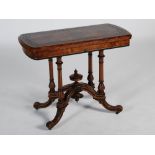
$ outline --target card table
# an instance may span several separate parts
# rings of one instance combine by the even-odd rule
[[[124,108],[120,105],[113,106],[107,103],[104,90],[105,90],[104,81],[104,50],[122,47],[129,46],[132,35],[126,30],[118,26],[110,24],[102,24],[98,25],[94,25],[82,27],[64,29],[39,32],[24,34],[20,35],[18,39],[20,43],[25,54],[32,59],[39,60],[48,59],[49,65],[49,72],[50,80],[49,84],[48,101],[44,103],[34,102],[34,108],[36,109],[45,108],[49,106],[57,99],[57,111],[55,117],[50,121],[46,125],[48,129],[52,129],[61,119],[65,110],[69,103],[70,98],[74,99],[78,102],[83,96],[82,91],[86,91],[88,93],[96,100],[105,108],[116,113],[116,114],[120,113]],[[84,76],[80,74],[75,68],[74,74],[70,75],[70,80],[74,82],[63,86],[62,66],[63,62],[61,57],[77,54],[81,54],[83,53],[88,53],[88,83],[80,82]],[[94,79],[93,72],[93,67],[92,56],[95,51],[99,52],[98,59],[99,57],[99,83],[96,91],[95,89]],[[56,58],[56,62],[58,75],[58,90],[55,89],[54,75],[53,70],[53,59]]]

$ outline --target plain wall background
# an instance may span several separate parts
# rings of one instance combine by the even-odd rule
[[[155,42],[155,33],[154,29],[155,25],[155,20],[0,20],[0,75],[0,134],[154,134],[155,132],[155,94],[155,72],[154,68],[155,64],[154,58]],[[118,115],[105,110],[95,101],[88,95],[77,103],[72,100],[66,110],[62,119],[57,126],[50,131],[46,130],[45,123],[53,118],[56,109],[54,104],[49,108],[37,111],[32,108],[33,102],[38,101],[46,101],[48,89],[48,61],[34,61],[25,56],[18,42],[18,36],[23,33],[49,30],[97,24],[101,24],[102,23],[111,23],[125,28],[131,32],[133,36],[130,47],[113,49],[105,51],[105,81],[107,101],[112,105],[120,104],[124,106],[124,111]],[[64,57],[63,74],[64,84],[69,83],[69,75],[73,73],[74,69],[77,68],[84,76],[83,81],[86,81],[87,75],[87,54],[80,54],[80,55]],[[98,84],[98,52],[94,52],[94,72],[96,87]],[[55,77],[57,77],[56,69],[55,71]],[[57,83],[57,78],[55,78],[55,82]]]

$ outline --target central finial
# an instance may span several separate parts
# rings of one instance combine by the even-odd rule
[[[82,80],[83,76],[82,75],[78,73],[77,69],[75,69],[74,72],[75,73],[70,76],[70,80],[77,82],[81,80]]]
[[[74,72],[75,75],[79,74],[78,73],[77,69],[75,69]]]

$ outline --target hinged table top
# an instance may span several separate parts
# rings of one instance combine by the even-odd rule
[[[113,48],[117,47],[128,46],[131,35],[128,31],[120,27],[110,24],[100,24],[102,25],[97,25],[89,26],[74,28],[65,29],[40,32],[24,34],[19,36],[19,41],[22,46],[24,51],[26,55],[33,59],[45,59],[53,57],[62,56],[72,54],[76,54],[85,52],[98,50],[103,49]]]

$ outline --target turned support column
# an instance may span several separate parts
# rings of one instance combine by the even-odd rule
[[[49,94],[54,93],[55,93],[55,86],[54,79],[53,66],[53,58],[50,58],[49,61],[49,72],[50,80],[49,87],[50,89]]]
[[[52,129],[60,120],[64,112],[67,105],[67,104],[64,103],[66,102],[63,102],[64,93],[63,92],[62,85],[63,87],[62,76],[62,66],[63,62],[62,61],[62,57],[57,57],[57,63],[56,61],[57,66],[58,76],[58,98],[57,107],[57,111],[55,116],[53,120],[48,122],[47,123],[46,125],[48,129]]]
[[[93,88],[95,88],[95,86],[93,82],[94,78],[93,75],[93,71],[92,66],[93,66],[92,62],[93,64],[92,59],[92,52],[89,52],[88,55],[88,75],[87,80],[88,78],[88,84]]]
[[[63,92],[62,88],[63,84],[62,77],[62,66],[63,62],[62,61],[62,57],[58,57],[57,60],[56,65],[57,63],[58,77],[58,98],[61,99],[63,98]]]
[[[98,90],[98,94],[103,95],[105,95],[104,90],[105,89],[104,82],[104,52],[105,51],[101,50],[99,52],[98,58],[99,56],[99,83]]]
[[[117,115],[119,113],[123,110],[123,107],[120,105],[115,106],[111,105],[110,104],[106,102],[105,97],[104,88],[105,90],[104,81],[104,56],[105,58],[104,53],[104,52],[105,51],[101,50],[99,52],[98,58],[99,56],[99,81],[98,92],[97,90],[98,95],[101,95],[105,98],[101,100],[98,101],[105,107],[105,108],[111,111],[115,111]]]
[[[49,82],[50,80],[49,85],[49,89],[50,89],[48,93],[48,99],[49,97],[48,101],[44,102],[45,103],[35,102],[33,106],[34,106],[35,109],[45,108],[49,106],[54,102],[57,97],[55,95],[55,85],[54,81],[53,68],[53,59],[51,58],[48,60],[49,64],[49,74],[50,78]]]

